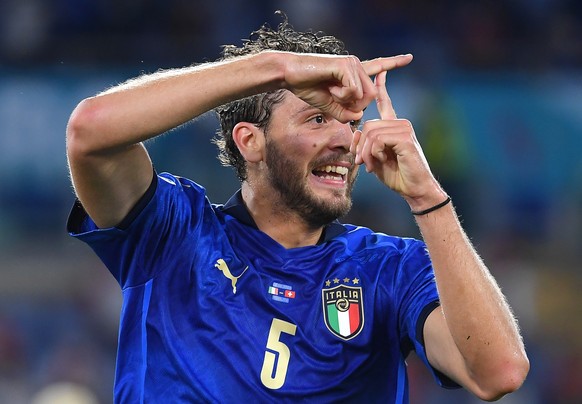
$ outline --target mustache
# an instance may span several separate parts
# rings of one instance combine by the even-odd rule
[[[344,153],[346,152],[336,152],[331,154],[324,156],[318,159],[312,164],[313,168],[319,167],[325,165],[332,165],[339,162],[345,162],[349,163],[351,169],[355,164],[355,154],[350,152]]]

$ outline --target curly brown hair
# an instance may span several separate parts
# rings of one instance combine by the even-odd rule
[[[247,177],[247,169],[245,161],[233,139],[232,132],[235,125],[239,122],[250,122],[267,132],[273,107],[283,100],[285,90],[277,90],[251,96],[225,104],[215,109],[220,122],[220,126],[213,141],[218,146],[219,152],[218,160],[225,166],[232,166],[235,170],[238,178],[243,182]],[[275,31],[266,23],[259,29],[251,33],[249,40],[243,40],[243,44],[240,48],[233,45],[223,45],[222,60],[259,53],[266,50],[286,51],[290,52],[303,53],[336,54],[335,55],[347,54],[344,43],[335,37],[326,35],[320,32],[298,32],[289,24],[287,16],[279,10],[278,13],[284,18]]]

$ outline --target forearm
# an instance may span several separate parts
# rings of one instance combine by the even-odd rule
[[[118,224],[141,197],[151,182],[152,171],[149,157],[141,142],[172,129],[225,102],[250,94],[264,91],[276,86],[277,77],[281,75],[279,71],[283,65],[281,54],[263,54],[230,61],[162,72],[134,79],[81,102],[71,116],[67,130],[67,153],[71,175],[76,192],[84,207],[98,226],[107,227]]]
[[[470,377],[483,387],[489,384],[499,385],[506,383],[511,386],[522,383],[517,379],[526,375],[528,366],[524,348],[515,319],[495,280],[477,254],[459,223],[453,207],[449,204],[429,214],[415,217],[428,248],[433,265],[442,308],[448,329]],[[515,378],[514,384],[507,378]]]
[[[90,151],[109,150],[138,143],[158,135],[189,121],[210,110],[229,101],[280,87],[283,73],[283,66],[281,54],[268,52],[234,60],[164,71],[136,78],[83,101],[73,113],[69,125],[71,130],[82,136],[85,147]]]
[[[468,388],[481,398],[494,399],[519,387],[528,371],[529,365],[516,322],[497,284],[475,251],[464,232],[450,203],[442,205],[447,196],[433,175],[410,122],[404,119],[397,118],[385,85],[385,73],[377,75],[375,82],[377,90],[376,104],[382,120],[365,121],[361,131],[356,132],[350,150],[356,154],[355,164],[365,164],[367,171],[375,174],[381,182],[404,198],[415,216],[433,264],[441,304],[441,308],[432,312],[426,319],[423,330],[427,358],[432,365]]]

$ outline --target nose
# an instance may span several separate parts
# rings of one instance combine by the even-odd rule
[[[332,149],[342,149],[348,152],[353,140],[353,130],[351,122],[346,123],[342,123],[336,120],[332,126],[333,133],[332,134],[329,146]]]

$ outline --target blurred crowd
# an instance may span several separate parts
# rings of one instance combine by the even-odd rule
[[[582,3],[578,0],[437,1],[421,0],[213,0],[4,0],[0,1],[0,259],[0,403],[106,403],[111,402],[120,293],[112,277],[87,247],[65,235],[64,223],[73,198],[66,172],[64,132],[68,116],[78,101],[106,87],[143,72],[217,59],[221,44],[236,43],[265,22],[273,26],[281,20],[273,11],[284,10],[295,28],[320,30],[339,37],[362,59],[408,52],[416,55],[413,64],[389,77],[389,87],[398,113],[412,121],[434,171],[453,198],[470,236],[500,283],[520,321],[533,369],[522,390],[503,401],[510,403],[582,403],[582,273],[580,268],[582,231],[582,70]],[[217,125],[212,116],[207,116],[148,145],[158,169],[190,177],[205,185],[213,202],[222,203],[238,187],[234,174],[218,165],[210,139]],[[417,230],[402,200],[378,186],[374,179],[362,174],[356,187],[354,211],[343,221],[359,223],[387,233],[418,237]],[[412,403],[476,402],[464,392],[441,391],[412,354],[409,365]]]
[[[186,0],[3,0],[0,4],[0,58],[2,62],[19,66],[40,63],[133,64],[138,60],[157,65],[187,64],[205,57],[212,59],[217,56],[217,46],[246,36],[251,27],[257,27],[264,22],[278,23],[272,11],[283,9],[297,28],[313,28],[346,38],[349,47],[365,58],[378,55],[378,49],[384,49],[387,54],[402,51],[426,52],[431,55],[429,66],[456,64],[470,68],[509,68],[540,69],[554,67],[575,69],[582,65],[582,7],[578,0],[480,0],[476,1],[450,0],[439,1],[421,0],[315,0],[217,0],[209,2]]]

